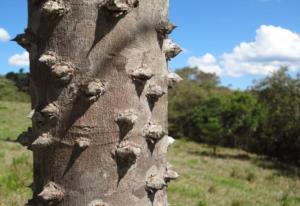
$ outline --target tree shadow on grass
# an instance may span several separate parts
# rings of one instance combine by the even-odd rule
[[[247,154],[223,154],[219,152],[219,153],[214,154],[213,152],[201,151],[190,151],[187,153],[194,155],[204,156],[206,157],[222,159],[233,159],[247,161],[251,159],[251,157]]]
[[[225,154],[220,152],[215,154],[213,152],[203,151],[188,151],[189,154],[208,157],[218,159],[230,159],[235,160],[248,161],[257,166],[264,169],[275,170],[277,174],[277,175],[292,178],[299,178],[300,176],[300,167],[285,163],[273,158],[268,157],[264,156],[253,156],[253,157],[246,153],[234,154]]]
[[[276,170],[276,171],[278,175],[293,178],[299,178],[300,176],[300,167],[299,167],[285,163],[273,158],[267,157],[259,157],[251,161],[257,166],[261,168],[266,169]]]

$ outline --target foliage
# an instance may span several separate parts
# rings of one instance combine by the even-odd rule
[[[12,72],[7,73],[5,76],[7,79],[11,80],[18,89],[18,90],[26,93],[29,94],[29,73],[24,73],[23,69],[20,69],[18,73]]]
[[[189,68],[187,67],[177,71],[177,73],[184,79],[181,83],[175,86],[175,88],[170,91],[169,96],[169,127],[170,133],[174,136],[186,136],[198,141],[202,136],[199,132],[197,125],[191,118],[198,119],[195,116],[195,110],[201,110],[200,106],[204,104],[209,98],[211,96],[211,92],[218,86],[219,80],[217,76],[212,74],[208,74],[201,72],[196,68]]]
[[[300,77],[299,75],[294,78],[289,75],[287,68],[283,68],[270,76],[260,81],[253,87],[253,91],[257,94],[259,101],[263,103],[267,109],[267,117],[256,134],[256,140],[255,149],[267,154],[278,158],[284,161],[291,161],[300,164]]]
[[[169,110],[170,134],[177,136],[186,136],[196,141],[208,143],[216,150],[215,146],[221,144],[229,146],[243,146],[242,142],[247,142],[253,133],[257,129],[258,125],[262,118],[263,110],[263,106],[258,102],[256,97],[250,92],[233,91],[219,85],[219,81],[217,76],[213,74],[207,74],[195,68],[184,68],[176,72],[183,77],[184,81],[178,85],[169,93]]]
[[[300,75],[292,78],[288,73],[287,68],[283,68],[269,76],[255,83],[251,90],[245,91],[236,91],[219,85],[219,78],[213,74],[207,74],[198,70],[197,68],[184,68],[177,71],[185,80],[178,85],[169,94],[169,130],[172,136],[184,136],[196,141],[206,143],[213,147],[215,152],[217,145],[221,145],[242,148],[247,150],[265,154],[289,162],[300,164]]]

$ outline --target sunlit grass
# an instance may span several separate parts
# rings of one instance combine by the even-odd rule
[[[28,103],[22,103],[6,102],[0,101],[0,206],[19,206],[23,205],[31,195],[31,191],[28,187],[31,183],[32,176],[32,172],[31,153],[21,146],[13,142],[16,138],[22,131],[26,130],[30,123],[29,119],[26,117],[30,110],[30,107]]]
[[[300,180],[297,172],[297,168],[287,167],[277,168],[275,163],[263,157],[247,153],[240,150],[232,149],[220,148],[216,157],[211,153],[211,149],[205,145],[197,144],[183,140],[178,140],[169,151],[169,160],[175,167],[181,176],[176,182],[171,183],[168,189],[169,193],[169,201],[171,206],[183,206],[187,205],[192,206],[255,206],[259,205],[268,206],[295,206],[300,205]]]

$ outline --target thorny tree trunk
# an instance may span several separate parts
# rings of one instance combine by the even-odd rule
[[[166,157],[167,148],[174,140],[167,135],[167,89],[182,79],[175,74],[168,72],[166,61],[180,53],[180,48],[166,37],[176,27],[168,22],[168,0],[28,0],[29,12],[29,22],[24,34],[18,35],[15,40],[30,52],[32,100],[32,118],[33,126],[19,137],[19,141],[33,151],[34,169],[33,197],[28,204],[34,206],[54,205],[61,206],[163,206],[167,206],[166,183],[178,176],[167,162]]]

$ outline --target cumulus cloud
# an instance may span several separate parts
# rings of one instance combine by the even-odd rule
[[[292,70],[300,69],[300,35],[287,29],[279,27],[262,25],[256,32],[256,37],[254,42],[243,42],[238,45],[229,53],[225,53],[217,59],[211,54],[209,58],[216,61],[210,61],[211,65],[203,64],[203,60],[208,54],[201,57],[190,57],[187,63],[191,66],[195,66],[204,71],[208,71],[212,68],[220,68],[220,71],[215,73],[220,75],[237,76],[241,76],[246,74],[257,75],[266,75],[279,69],[283,65],[288,66]]]
[[[9,34],[5,29],[0,27],[0,41],[5,42],[5,41],[9,41],[10,39],[11,38]]]
[[[25,51],[23,53],[19,54],[14,54],[14,55],[10,57],[8,61],[10,65],[15,66],[29,66],[29,53]]]
[[[193,67],[197,67],[203,71],[209,73],[214,73],[218,75],[220,75],[222,71],[221,67],[218,64],[216,59],[212,54],[208,53],[203,56],[198,58],[196,57],[190,57],[188,60],[188,64]]]

